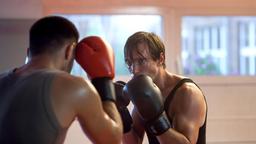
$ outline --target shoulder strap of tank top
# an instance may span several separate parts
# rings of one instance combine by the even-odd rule
[[[185,83],[188,82],[194,83],[196,85],[193,80],[192,80],[188,78],[184,78],[178,82],[170,93],[167,97],[164,103],[164,109],[167,110],[168,110],[170,102],[171,102],[178,88]]]
[[[167,111],[170,105],[170,103],[172,100],[178,88],[183,84],[187,82],[194,83],[201,91],[201,88],[192,80],[188,78],[183,78],[185,79],[180,80],[173,89],[167,97],[164,103],[164,107],[165,111]],[[206,114],[204,125],[200,128],[199,133],[198,140],[197,144],[205,144],[206,142],[206,125],[207,115],[207,111]],[[207,107],[207,102],[206,105],[206,112],[208,108]],[[171,121],[170,117],[167,115],[170,121]],[[204,95],[204,97],[206,103],[206,99]]]

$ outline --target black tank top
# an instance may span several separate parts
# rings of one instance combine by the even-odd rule
[[[52,144],[63,143],[67,130],[62,128],[58,122],[56,117],[53,111],[50,100],[50,92],[52,81],[56,73],[57,72],[48,72],[38,71],[40,72],[35,72],[26,76],[18,76],[11,72],[0,75],[0,143],[3,144]]]
[[[169,104],[170,104],[178,88],[182,85],[187,82],[193,83],[200,89],[198,85],[190,79],[186,78],[185,78],[181,80],[180,80],[173,89],[168,96],[164,103],[164,108],[167,113],[168,107],[169,109]],[[199,130],[198,141],[197,139],[197,144],[206,144],[206,128],[207,116],[207,112],[206,115],[205,121],[203,125]],[[146,133],[148,138],[149,144],[159,144],[158,140],[157,140],[156,136],[152,135],[150,132],[146,131]],[[172,122],[172,120],[169,116],[168,118],[170,122],[171,124]],[[206,100],[205,101],[206,103]]]

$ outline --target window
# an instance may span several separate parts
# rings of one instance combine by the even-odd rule
[[[184,16],[182,19],[182,55],[183,73],[187,75],[235,75],[233,76],[242,75],[256,75],[256,17],[236,16]]]
[[[129,74],[126,66],[125,65],[123,52],[123,48],[126,41],[129,36],[138,31],[146,31],[153,32],[161,36],[162,36],[162,20],[161,16],[157,15],[62,15],[73,22],[77,28],[80,34],[80,39],[81,39],[87,36],[93,35],[97,35],[102,37],[107,40],[114,49],[115,57],[115,69],[116,75],[125,75]],[[86,77],[86,75],[84,72],[76,62],[72,70],[72,74]]]

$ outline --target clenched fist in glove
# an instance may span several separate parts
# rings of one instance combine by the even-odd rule
[[[129,105],[130,101],[129,97],[125,95],[124,95],[123,91],[123,87],[124,87],[126,83],[122,81],[116,81],[114,84],[115,88],[116,98],[116,102],[117,108],[119,112],[122,119],[123,125],[123,133],[129,132],[131,129],[133,121],[131,116],[127,107]]]
[[[168,130],[171,126],[169,121],[164,111],[164,107],[163,103],[162,96],[160,89],[157,87],[149,76],[142,74],[138,75],[136,75],[125,85],[124,90],[125,94],[129,96],[134,105],[138,111],[140,116],[144,121],[146,125],[145,127],[148,131],[154,135],[159,135],[163,133]]]
[[[86,37],[80,41],[77,45],[75,54],[76,54],[75,58],[76,60],[86,72],[93,85],[94,85],[101,97],[102,101],[110,100],[112,101],[116,101],[114,88],[112,80],[113,79],[115,75],[114,70],[114,55],[113,50],[109,44],[101,38],[97,36],[88,36],[90,37]]]

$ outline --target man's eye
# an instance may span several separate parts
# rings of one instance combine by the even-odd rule
[[[126,65],[129,67],[133,64],[129,61],[126,61]]]
[[[141,65],[145,64],[146,60],[144,59],[140,59],[139,58],[138,63]]]

